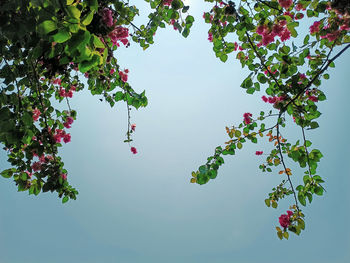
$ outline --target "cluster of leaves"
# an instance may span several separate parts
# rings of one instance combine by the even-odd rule
[[[322,78],[329,79],[328,69],[335,66],[334,61],[350,47],[350,14],[346,11],[349,3],[341,4],[339,0],[332,3],[324,1],[287,1],[278,0],[264,1],[258,0],[254,1],[242,0],[238,7],[231,1],[204,0],[215,4],[209,12],[205,12],[203,17],[210,26],[208,39],[213,43],[213,50],[218,58],[224,62],[228,59],[231,53],[237,52],[236,57],[240,62],[243,68],[248,68],[251,72],[240,85],[248,94],[252,94],[265,88],[265,94],[262,98],[266,103],[270,103],[273,108],[267,115],[262,111],[257,119],[253,119],[251,113],[245,113],[243,122],[237,126],[225,127],[230,138],[223,149],[221,146],[215,148],[215,154],[209,158],[206,164],[199,167],[198,171],[192,173],[191,183],[204,184],[217,177],[218,168],[224,161],[221,155],[235,155],[237,150],[242,148],[243,144],[248,141],[256,143],[258,136],[263,137],[263,133],[267,131],[268,141],[273,144],[270,154],[264,154],[267,161],[258,167],[264,172],[272,172],[274,168],[281,167],[278,173],[287,176],[278,186],[274,188],[265,202],[268,207],[278,208],[278,200],[292,195],[293,202],[294,216],[289,218],[290,225],[282,231],[280,227],[276,227],[278,238],[289,238],[288,230],[298,234],[304,229],[305,225],[299,204],[306,206],[306,198],[311,204],[314,194],[323,195],[324,189],[321,184],[325,182],[316,172],[322,153],[317,149],[311,149],[312,142],[306,139],[306,130],[319,128],[316,119],[322,114],[318,111],[317,102],[327,99],[321,88]],[[293,145],[281,136],[281,130],[286,126],[288,117],[293,118],[295,125],[300,127],[301,145],[299,140]],[[287,157],[297,163],[304,170],[304,175],[294,178],[304,183],[295,187],[291,179],[292,171],[287,165]],[[310,29],[311,34],[303,32],[298,28],[300,23],[305,23]],[[273,119],[274,126],[266,128],[267,124],[263,121],[268,118]],[[304,39],[298,34],[305,33]],[[263,153],[257,152],[257,156]]]
[[[153,41],[153,37],[158,28],[162,27],[174,20],[183,36],[187,36],[194,20],[192,16],[187,15],[183,21],[181,16],[186,14],[188,7],[178,0],[171,6],[164,4],[164,0],[148,1],[154,12],[149,15],[148,25],[137,26],[133,24],[133,19],[140,13],[136,6],[129,5],[129,1],[115,0],[46,0],[20,1],[3,0],[0,6],[0,140],[8,154],[8,160],[12,168],[2,171],[1,175],[6,178],[12,178],[18,187],[18,191],[25,191],[37,195],[41,192],[57,192],[63,203],[76,198],[78,191],[69,184],[67,178],[68,173],[57,149],[62,146],[61,139],[66,143],[71,139],[68,129],[77,116],[76,112],[70,108],[69,99],[75,93],[85,88],[84,82],[87,78],[87,87],[93,95],[98,95],[112,106],[119,101],[125,101],[130,112],[131,106],[135,108],[144,107],[148,104],[145,92],[137,93],[127,82],[127,70],[121,70],[115,55],[117,49],[130,45],[129,40],[136,42],[145,50]],[[53,99],[66,103],[66,110],[61,110],[53,106]],[[131,134],[129,125],[127,134]]]

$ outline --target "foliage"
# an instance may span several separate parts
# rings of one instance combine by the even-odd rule
[[[179,0],[176,5],[169,5],[164,1],[148,1],[153,12],[149,16],[149,22],[145,25],[137,26],[132,23],[139,11],[135,6],[129,5],[128,1],[114,0],[51,0],[15,1],[5,0],[0,3],[0,53],[0,77],[1,81],[0,102],[0,140],[8,154],[8,160],[12,168],[2,171],[1,175],[6,178],[12,178],[18,187],[18,191],[25,191],[37,195],[41,192],[56,191],[64,204],[70,199],[76,199],[78,191],[69,184],[67,178],[68,173],[57,149],[72,139],[68,131],[76,117],[76,112],[70,108],[69,100],[75,93],[84,89],[84,78],[92,95],[100,95],[112,108],[117,101],[125,101],[130,112],[130,107],[138,108],[147,106],[146,92],[138,93],[127,83],[128,70],[122,70],[115,56],[119,48],[130,46],[129,39],[146,49],[153,43],[153,36],[159,28],[163,28],[168,24],[173,24],[183,36],[187,36],[194,20],[192,16],[188,16],[183,20],[182,15],[189,9]],[[61,110],[53,106],[53,101],[66,102],[67,110]],[[135,128],[129,123],[126,142],[132,142],[131,135]],[[137,152],[135,147],[131,147],[133,154]]]
[[[76,112],[70,108],[69,100],[75,93],[87,87],[91,94],[100,96],[113,107],[116,102],[123,101],[127,104],[129,122],[126,142],[131,144],[136,125],[130,123],[130,107],[138,108],[147,106],[146,92],[138,93],[127,83],[129,70],[122,70],[115,56],[120,48],[129,46],[131,40],[145,50],[154,42],[153,35],[161,28],[171,25],[186,38],[195,19],[189,15],[183,18],[189,8],[180,0],[145,0],[153,10],[146,25],[136,26],[133,22],[139,11],[136,7],[123,0],[49,0],[17,1],[3,0],[0,5],[0,46],[1,50],[0,67],[1,90],[0,95],[0,140],[8,154],[8,160],[12,167],[1,172],[4,178],[13,178],[19,190],[37,195],[41,192],[56,191],[64,204],[70,199],[76,199],[77,191],[67,181],[67,171],[58,152],[59,147],[71,140],[68,130],[76,118]],[[240,85],[249,95],[264,89],[266,94],[262,98],[264,102],[271,104],[272,109],[266,113],[262,111],[257,115],[244,112],[242,122],[226,129],[229,139],[224,146],[216,147],[213,155],[192,174],[191,182],[202,185],[217,177],[219,168],[224,162],[223,155],[234,155],[249,141],[255,144],[265,136],[272,144],[270,154],[257,150],[256,155],[265,155],[267,160],[258,167],[265,173],[275,172],[286,177],[267,196],[264,203],[269,207],[277,208],[280,199],[290,196],[293,201],[288,212],[279,217],[280,227],[276,227],[278,237],[288,239],[290,231],[299,235],[305,228],[304,216],[300,207],[312,202],[314,196],[324,194],[323,180],[316,170],[323,155],[306,137],[307,130],[319,128],[317,118],[321,115],[317,103],[327,99],[321,88],[323,79],[329,79],[328,69],[335,66],[334,61],[350,47],[350,21],[348,1],[336,0],[332,2],[309,0],[294,1],[290,0],[241,0],[238,5],[231,1],[204,0],[213,4],[213,8],[202,16],[210,26],[207,39],[212,42],[215,55],[223,62],[227,61],[233,52],[237,52],[236,57],[250,73]],[[291,118],[300,130],[300,139],[291,143],[282,133],[288,122]],[[54,99],[67,105],[67,110],[60,110],[52,105]],[[293,160],[304,172],[292,171],[287,160]],[[305,25],[309,32],[300,31],[300,25]],[[130,147],[133,154],[137,153],[136,147]],[[299,185],[293,186],[297,180]]]
[[[276,227],[277,234],[280,239],[289,237],[288,231],[298,234],[305,228],[304,217],[300,207],[312,202],[314,195],[324,195],[324,180],[318,175],[317,168],[323,155],[319,150],[311,147],[312,142],[306,139],[306,130],[319,128],[317,118],[322,114],[318,111],[317,102],[327,99],[321,88],[322,79],[329,79],[328,69],[335,66],[334,61],[350,47],[350,16],[348,12],[349,2],[335,1],[331,3],[324,1],[301,1],[284,0],[266,1],[260,0],[254,1],[242,0],[237,8],[234,2],[205,0],[215,4],[209,12],[204,13],[203,17],[210,26],[208,39],[213,43],[213,50],[218,58],[225,63],[230,53],[237,51],[236,59],[251,72],[240,85],[250,95],[264,88],[266,95],[262,96],[263,101],[272,105],[274,109],[266,113],[262,111],[255,119],[251,113],[244,113],[242,122],[236,126],[226,127],[229,138],[225,147],[217,146],[212,156],[192,174],[191,182],[202,185],[217,177],[218,169],[224,162],[223,155],[235,155],[243,146],[247,142],[257,143],[259,138],[266,136],[273,145],[270,153],[265,153],[266,161],[259,166],[262,171],[270,173],[274,170],[286,177],[279,185],[275,187],[265,200],[267,206],[277,208],[279,200],[288,196],[292,197],[293,203],[287,215],[280,215],[280,225],[284,228]],[[286,127],[288,117],[292,118],[296,126],[300,127],[300,139],[293,144],[282,135],[281,130]],[[292,172],[287,163],[287,157],[296,162],[305,172],[292,180]],[[300,24],[306,25],[310,32],[302,36],[299,28]],[[273,126],[268,126],[266,120],[275,118]],[[256,155],[262,155],[263,151],[257,151]],[[294,184],[297,179],[299,184],[295,188]],[[294,175],[301,173],[293,170]]]

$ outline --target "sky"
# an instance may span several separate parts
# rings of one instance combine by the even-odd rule
[[[128,144],[124,143],[127,126],[126,104],[120,103],[113,108],[84,91],[76,94],[69,104],[79,112],[71,130],[72,142],[62,147],[61,154],[68,172],[69,182],[79,190],[78,199],[62,205],[56,194],[46,193],[31,197],[25,192],[17,193],[14,183],[4,178],[0,179],[0,263],[54,263],[63,262],[72,263],[203,262],[273,263],[277,262],[344,263],[350,259],[350,243],[349,212],[350,194],[349,141],[347,137],[349,113],[348,100],[350,93],[348,83],[350,51],[336,61],[336,68],[329,71],[331,78],[321,85],[328,99],[318,104],[322,113],[319,119],[320,128],[307,132],[307,136],[324,155],[318,173],[325,179],[327,191],[323,197],[315,197],[313,204],[303,208],[307,227],[299,237],[291,233],[289,241],[277,239],[275,228],[278,224],[278,217],[287,210],[292,200],[282,200],[277,209],[267,208],[263,202],[270,190],[280,182],[281,176],[276,173],[264,174],[257,168],[264,158],[255,155],[256,150],[268,150],[269,145],[263,142],[256,145],[246,144],[236,156],[227,156],[217,178],[204,185],[190,184],[191,172],[203,164],[216,147],[228,140],[224,127],[240,123],[245,112],[256,114],[269,107],[259,99],[263,92],[248,96],[239,86],[248,73],[232,55],[225,64],[216,59],[207,37],[208,26],[201,20],[202,12],[208,10],[208,4],[193,0],[190,12],[197,19],[189,36],[186,40],[170,27],[157,32],[154,45],[144,52],[135,43],[127,49],[122,48],[115,53],[122,68],[129,68],[129,83],[139,92],[145,90],[150,104],[145,108],[131,111],[131,121],[137,125],[133,144],[139,152],[133,155]],[[8,168],[5,153],[0,152],[0,169]],[[284,132],[294,139],[299,130],[288,128]]]

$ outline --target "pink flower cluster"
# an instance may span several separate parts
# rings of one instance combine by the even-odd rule
[[[59,78],[55,78],[57,79],[53,80],[52,84],[57,85],[61,85],[61,79]]]
[[[256,151],[256,153],[254,154],[258,155],[262,155],[263,153],[263,151]]]
[[[313,34],[319,32],[321,23],[320,21],[316,21],[312,24],[314,25],[311,25],[309,29],[310,29],[310,34]]]
[[[136,128],[136,124],[131,124],[131,130],[134,131],[135,131]]]
[[[112,27],[114,23],[112,14],[112,10],[111,10],[108,8],[104,8],[102,11],[102,20],[108,27]]]
[[[35,108],[33,111],[33,116],[32,116],[34,121],[37,121],[38,120],[40,115],[41,115],[41,113],[39,109]]]
[[[31,166],[31,167],[34,172],[39,171],[42,169],[42,164],[48,163],[48,162],[53,160],[54,158],[50,155],[44,156],[46,155],[42,155],[39,157],[34,151],[33,155],[39,158],[39,161],[34,162]],[[30,178],[33,175],[27,171],[26,172]]]
[[[244,123],[246,124],[250,124],[251,123],[251,119],[252,115],[251,113],[244,113],[243,115],[244,119]]]
[[[318,102],[318,97],[317,97],[313,95],[312,94],[312,90],[311,92],[307,90],[305,93],[308,97],[308,99],[314,102]]]
[[[291,0],[278,0],[278,2],[280,5],[282,7],[286,9],[288,9],[293,3],[293,1]]]
[[[208,35],[208,40],[211,42],[213,42],[213,34],[209,32]]]
[[[256,30],[256,33],[262,36],[262,41],[258,44],[266,46],[271,43],[275,41],[275,37],[278,36],[280,37],[281,41],[285,41],[289,39],[291,35],[291,33],[287,27],[286,26],[287,23],[286,20],[282,20],[275,24],[274,24],[271,29],[268,25],[259,25]]]
[[[133,154],[137,154],[137,149],[135,147],[131,147],[130,149]]]
[[[74,119],[71,117],[67,117],[66,121],[63,123],[64,127],[67,128],[71,128],[71,124],[73,123]]]
[[[306,10],[301,3],[298,3],[295,7],[295,8],[297,11]]]
[[[123,82],[127,82],[128,78],[128,76],[129,70],[127,69],[123,70],[125,71],[120,71],[119,74],[120,77]]]
[[[71,136],[70,134],[65,132],[65,131],[60,129],[56,129],[56,132],[53,136],[56,143],[60,143],[63,138],[63,140],[66,144],[67,143],[71,141]]]
[[[163,5],[166,6],[170,6],[173,0],[163,0]]]
[[[113,45],[118,46],[120,46],[119,45],[118,41],[122,42],[125,45],[127,45],[129,42],[127,38],[129,37],[129,32],[128,28],[125,28],[121,26],[116,26],[108,35],[108,36],[111,40],[113,44]]]
[[[70,86],[72,87],[68,90],[70,91],[66,91],[66,89],[62,87],[60,87],[59,95],[62,97],[67,97],[72,98],[73,96],[73,91],[76,91],[76,87],[74,86]]]
[[[262,96],[262,100],[266,103],[274,104],[275,103],[281,101],[282,101],[286,98],[283,96],[276,97],[278,96],[270,97]]]
[[[67,174],[60,174],[60,176],[63,180],[67,180]]]
[[[281,226],[285,229],[291,224],[290,218],[293,214],[293,212],[289,210],[288,209],[287,214],[282,214],[279,218],[279,222]]]

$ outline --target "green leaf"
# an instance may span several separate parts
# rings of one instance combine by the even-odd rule
[[[243,143],[239,142],[238,141],[237,146],[238,149],[242,149],[242,144]]]
[[[226,62],[228,58],[227,54],[225,54],[223,53],[220,57],[220,59],[222,62]]]
[[[270,207],[270,201],[271,203],[270,199],[265,199],[265,203],[267,207]]]
[[[8,178],[12,177],[13,174],[16,170],[13,168],[9,168],[11,169],[7,169],[1,172],[1,174],[4,178]]]
[[[22,118],[22,120],[25,126],[29,127],[33,125],[33,119],[31,115],[32,114],[27,113],[29,112],[24,112]]]
[[[283,239],[283,235],[282,231],[277,231],[277,236],[280,237],[278,238],[282,240]]]
[[[69,199],[69,197],[68,196],[64,196],[62,200],[62,202],[63,204],[67,202]]]
[[[311,122],[310,125],[310,129],[315,129],[319,127],[319,124],[316,122]]]
[[[73,6],[67,6],[67,8],[69,15],[77,19],[79,19],[81,15],[81,13],[80,11],[77,7]]]
[[[38,28],[39,32],[43,34],[47,34],[57,29],[57,26],[55,22],[51,20],[47,20],[43,22],[38,26]]]
[[[60,29],[54,36],[53,34],[53,38],[54,42],[61,43],[62,43],[70,39],[71,37],[70,31],[69,33],[66,29]]]
[[[202,174],[206,174],[208,170],[206,165],[203,165],[199,167],[199,172]]]
[[[100,60],[98,55],[94,55],[91,60],[83,61],[83,62],[79,64],[79,68],[80,72],[84,73],[88,71],[99,64],[99,60]]]
[[[105,48],[105,46],[101,40],[95,35],[93,35],[93,43],[96,48]]]
[[[278,206],[277,202],[276,201],[272,201],[274,202],[271,202],[271,206],[276,209]]]
[[[94,15],[94,11],[90,11],[82,20],[82,24],[85,25],[85,26],[90,24],[93,19]]]
[[[237,138],[241,136],[241,131],[239,130],[235,130],[235,137],[237,137]]]

